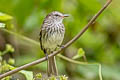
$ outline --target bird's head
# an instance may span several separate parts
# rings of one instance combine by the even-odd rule
[[[56,23],[61,23],[62,22],[64,18],[70,16],[67,14],[63,14],[57,11],[52,11],[54,12],[49,13],[46,18],[55,22]]]

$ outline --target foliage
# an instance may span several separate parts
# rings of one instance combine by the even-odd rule
[[[63,75],[59,76],[61,75],[57,76],[52,76],[47,78],[43,78],[41,74],[42,73],[39,73],[35,75],[37,76],[33,79],[35,80],[39,79],[37,80],[41,79],[39,80],[69,80],[67,79],[69,78],[64,75]],[[39,78],[38,76],[39,74]]]
[[[4,13],[0,12],[0,21],[4,21],[3,22],[13,19],[12,16],[8,15]]]
[[[0,73],[3,73],[7,71],[15,69],[17,67],[11,66],[15,64],[15,60],[11,58],[9,59],[8,60],[8,64],[7,61],[2,59],[2,55],[3,56],[8,53],[10,52],[14,52],[14,48],[9,44],[7,44],[6,47],[5,51],[1,52],[0,53],[0,59],[1,57],[0,64],[1,64],[0,67]],[[33,80],[33,72],[24,70],[21,70],[20,73],[24,74],[26,78],[26,80]],[[8,80],[12,79],[12,76],[9,76],[2,79],[3,80]]]
[[[26,79],[27,80],[33,80],[33,72],[29,71],[22,70],[21,72],[20,70],[21,73],[25,75]]]
[[[74,57],[73,55],[73,59],[76,59],[84,56],[85,54],[84,50],[81,48],[79,48],[77,53]]]
[[[0,0],[0,59],[2,66],[6,66],[6,64],[16,68],[15,66],[20,66],[27,63],[40,58],[44,56],[44,55],[40,49],[39,44],[32,40],[40,41],[39,40],[39,33],[40,27],[43,21],[43,19],[48,13],[52,11],[57,10],[64,13],[68,13],[72,15],[70,17],[65,19],[64,22],[66,29],[66,33],[65,38],[63,44],[73,38],[91,18],[100,8],[104,3],[107,0]],[[89,62],[98,62],[102,64],[102,74],[104,78],[104,80],[120,80],[120,76],[119,78],[120,72],[120,67],[119,69],[120,64],[119,59],[120,61],[120,25],[119,20],[120,22],[120,17],[119,12],[120,14],[120,0],[114,0],[110,7],[108,8],[92,26],[80,39],[71,46],[65,50],[62,54],[68,57],[73,57],[73,55],[78,55],[77,59],[82,60],[81,56],[83,56],[84,52]],[[60,74],[64,74],[68,76],[71,80],[99,80],[98,76],[99,75],[95,73],[99,70],[95,66],[91,66],[75,65],[60,59],[61,58],[57,57],[57,63],[59,71]],[[46,73],[46,64],[44,61],[44,63],[34,66],[31,67],[24,71],[30,71],[30,74],[28,73],[22,74],[24,75],[32,75],[32,72],[39,73],[39,72],[44,73]],[[6,43],[10,45],[3,50],[1,48],[2,45],[6,46]],[[9,68],[4,67],[4,71],[0,70],[2,73],[9,70]],[[15,34],[18,34],[29,37],[27,39],[24,37],[20,38],[21,36]],[[8,34],[8,30],[16,33]],[[13,54],[14,58],[9,55]],[[9,60],[6,56],[10,56]],[[84,51],[83,52],[80,48],[84,49]],[[6,78],[11,78],[11,75]],[[6,28],[7,30],[3,30],[3,28]],[[1,39],[1,35],[3,36]],[[43,78],[43,73],[42,76]]]

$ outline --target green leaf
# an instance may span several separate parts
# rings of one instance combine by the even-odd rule
[[[8,44],[6,44],[6,50],[10,52],[14,52],[14,47],[13,49],[12,45]]]
[[[5,28],[5,24],[4,23],[0,23],[0,28]]]
[[[79,48],[77,54],[75,56],[74,55],[72,59],[76,59],[84,56],[85,55],[85,51],[81,48]]]
[[[33,72],[31,71],[27,71],[23,70],[19,72],[25,75],[24,76],[26,77],[26,80],[33,80]]]
[[[9,69],[9,70],[13,70],[17,68],[8,64],[6,64]]]
[[[31,71],[21,70],[20,73],[24,74],[24,75],[26,79],[27,80],[33,80],[33,72]],[[4,65],[3,67],[2,65],[2,69],[3,71],[12,70],[16,69],[16,67],[10,65],[5,62]]]
[[[7,21],[13,19],[13,17],[4,13],[0,12],[0,21]]]
[[[63,76],[60,76],[60,80],[68,80],[68,76],[67,78],[64,74]]]
[[[36,78],[40,79],[41,77],[42,79],[42,75],[43,74],[40,73],[36,74]]]
[[[2,52],[0,52],[1,57],[2,56],[8,53],[8,52],[12,52],[10,53],[14,52],[14,47],[13,49],[12,45],[8,44],[6,44],[6,49]]]
[[[50,80],[56,80],[56,78],[57,77],[54,76],[50,77]]]
[[[11,57],[8,61],[8,63],[12,65],[15,64],[15,60],[12,58]]]

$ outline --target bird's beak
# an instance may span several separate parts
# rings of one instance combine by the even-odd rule
[[[63,17],[69,17],[69,14],[64,14]]]

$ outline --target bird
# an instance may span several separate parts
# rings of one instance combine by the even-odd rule
[[[52,75],[57,76],[58,74],[58,72],[56,64],[55,56],[51,57],[48,57],[48,53],[49,54],[53,52],[57,50],[56,49],[59,47],[62,47],[62,45],[61,45],[63,41],[65,32],[65,28],[63,22],[63,20],[64,18],[69,16],[69,14],[64,14],[58,11],[53,11],[50,13],[45,17],[40,29],[40,36],[39,41],[40,39],[40,45],[41,49],[44,53],[46,55],[47,63],[47,71],[48,77],[50,76],[54,76]]]

